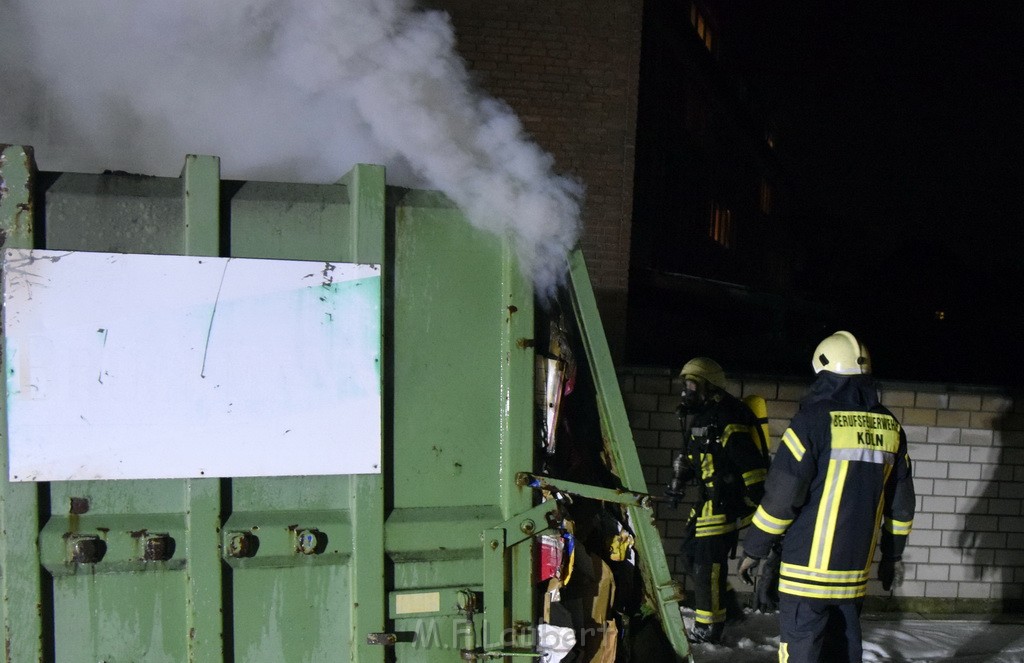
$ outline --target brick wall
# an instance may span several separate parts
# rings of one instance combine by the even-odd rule
[[[906,430],[914,470],[917,511],[905,556],[906,583],[890,597],[874,579],[868,586],[873,605],[892,608],[935,611],[1020,610],[1024,592],[1024,397],[999,390],[945,385],[880,382],[881,401],[894,412]],[[671,459],[683,440],[674,411],[682,385],[668,370],[624,369],[618,375],[649,491],[658,495],[671,478]],[[811,380],[746,379],[729,381],[733,395],[759,394],[767,400],[773,451]],[[676,511],[661,503],[656,507],[656,519],[672,567],[681,581],[678,553],[689,506],[681,505]]]
[[[632,213],[633,173],[642,7],[639,0],[564,0],[557,2],[542,0],[434,0],[431,4],[448,11],[456,30],[457,47],[484,90],[510,104],[536,142],[555,157],[555,171],[579,178],[587,188],[581,242],[613,356],[619,357],[623,354]]]

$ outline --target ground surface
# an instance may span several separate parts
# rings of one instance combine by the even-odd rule
[[[1024,616],[1006,616],[995,618],[984,618],[974,615],[930,617],[917,614],[907,614],[899,616],[865,614],[862,620],[864,644],[864,663],[1024,663]],[[722,645],[692,645],[694,663],[773,663],[777,662],[778,630],[777,617],[748,611],[742,622],[728,625]],[[688,628],[692,621],[692,611],[684,608],[684,621]]]

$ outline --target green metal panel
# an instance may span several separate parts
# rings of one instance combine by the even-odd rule
[[[383,455],[380,475],[12,483],[6,481],[6,437],[2,455],[0,570],[8,660],[112,661],[334,661],[383,662],[388,647],[401,663],[460,660],[465,650],[506,659],[530,645],[536,616],[532,536],[546,529],[548,508],[520,478],[533,470],[534,302],[532,288],[519,271],[510,240],[476,229],[440,194],[386,186],[383,167],[359,165],[335,185],[221,182],[217,158],[189,155],[179,179],[123,174],[55,174],[42,200],[33,199],[33,166],[29,149],[5,146],[0,164],[0,229],[5,246],[84,251],[148,253],[375,263],[383,265],[382,330]],[[626,488],[642,494],[645,489],[582,258],[576,255],[572,267],[573,302],[597,386],[602,425],[617,474]],[[629,508],[647,573],[648,590],[680,654],[687,651],[664,555],[641,494]],[[622,503],[622,493],[577,485],[580,494]],[[45,204],[45,236],[35,217]]]
[[[185,572],[185,607],[188,655],[188,661],[221,660],[224,654],[223,627],[221,612],[223,602],[222,583],[210,581],[220,578],[221,561],[218,532],[220,524],[221,480],[211,479],[186,479],[183,485],[185,508],[184,539],[188,553],[188,562]],[[220,239],[220,163],[216,158],[188,154],[181,177],[184,229],[184,253],[188,255],[219,256],[221,252]]]
[[[36,486],[29,484],[12,484],[7,482],[8,470],[6,407],[0,410],[0,433],[3,437],[0,462],[3,486],[0,502],[0,587],[2,602],[5,655],[9,661],[30,661],[41,660],[44,648],[41,609],[43,605],[41,576],[37,538],[39,526],[39,506]],[[36,236],[35,205],[33,181],[35,170],[31,149],[0,144],[0,248],[33,248]],[[0,380],[0,403],[6,403],[6,380]]]
[[[532,466],[532,351],[533,295],[515,265],[508,244],[495,236],[466,226],[457,210],[437,194],[397,190],[393,204],[395,217],[394,426],[392,457],[393,505],[386,522],[386,548],[392,569],[395,592],[449,595],[452,589],[481,590],[484,584],[480,534],[532,506],[532,494],[514,484],[515,472]],[[397,632],[420,633],[417,642],[400,643],[394,648],[399,661],[451,661],[467,628],[462,626],[465,616],[449,604],[432,613],[394,614]],[[477,646],[501,647],[497,642],[484,642],[484,624],[493,641],[516,621],[532,623],[531,546],[521,546],[513,552],[512,596],[487,596],[473,628]],[[496,552],[504,560],[504,547]]]
[[[230,536],[248,532],[260,538],[259,554],[251,558],[229,558],[230,626],[235,661],[330,660],[343,652],[353,661],[383,661],[383,649],[365,644],[365,634],[384,630],[383,508],[381,475],[332,477],[235,478],[230,485],[231,514],[224,524],[225,547]],[[233,250],[246,257],[383,263],[384,193],[383,168],[359,165],[347,178],[350,185],[297,186],[247,182],[232,199],[230,236]],[[317,557],[296,557],[294,537],[302,530],[316,530],[326,537],[328,550]],[[352,208],[365,210],[362,217]],[[378,239],[359,241],[360,236]]]
[[[612,462],[613,470],[627,489],[646,494],[646,486],[621,394],[604,333],[583,255],[578,249],[570,255],[570,273],[573,304],[581,329],[584,345],[594,375],[604,440]],[[628,505],[627,510],[635,531],[647,597],[657,611],[665,633],[677,653],[692,660],[679,608],[682,593],[672,578],[659,535],[653,522],[653,510]]]
[[[58,482],[34,485],[6,482],[6,442],[1,515],[5,534],[0,540],[7,660],[114,661],[383,661],[383,648],[366,644],[366,634],[385,629],[382,475],[363,476]],[[67,250],[260,257],[383,263],[385,178],[380,167],[359,166],[338,185],[291,187],[245,183],[222,219],[221,190],[237,193],[238,185],[220,182],[217,158],[188,156],[180,179],[122,174],[59,174],[47,190],[45,237],[36,237],[31,151],[5,146],[0,167],[4,184],[0,199],[5,247],[32,247]],[[231,535],[237,532],[258,533],[261,548],[254,558],[231,557]],[[317,554],[304,554],[300,546],[303,532],[325,539],[327,546]],[[293,196],[296,189],[310,202],[305,210],[290,200],[259,199],[268,192]],[[170,559],[146,558],[173,545]]]
[[[186,254],[182,199],[183,185],[179,179],[128,175],[93,175],[63,172],[46,191],[45,214],[54,221],[46,224],[44,248],[68,250],[123,252],[158,254]]]

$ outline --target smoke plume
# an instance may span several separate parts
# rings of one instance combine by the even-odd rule
[[[87,3],[52,0],[0,0],[0,142],[33,144],[42,170],[96,172],[105,168],[176,177],[186,153],[220,155],[224,178],[333,183],[357,162],[386,165],[389,182],[443,191],[477,227],[512,238],[521,264],[541,295],[550,295],[565,277],[566,255],[579,239],[582,187],[576,180],[554,173],[552,157],[530,140],[511,108],[477,89],[456,50],[454,30],[446,13],[419,10],[408,0],[93,0]]]

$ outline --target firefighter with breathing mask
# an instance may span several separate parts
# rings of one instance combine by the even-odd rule
[[[912,524],[915,500],[906,436],[894,415],[879,402],[867,350],[850,332],[840,331],[824,339],[815,350],[811,361],[817,376],[785,433],[773,460],[763,498],[744,540],[744,558],[738,570],[745,583],[778,538],[784,535],[779,575],[780,663],[860,662],[862,658],[860,615],[877,540],[882,552],[877,574],[885,590],[902,583],[902,553]]]
[[[735,550],[739,530],[749,523],[762,494],[768,459],[767,446],[760,436],[757,419],[747,405],[726,391],[726,380],[721,366],[711,358],[699,357],[686,362],[680,374],[684,387],[677,412],[683,428],[684,447],[673,463],[674,476],[666,495],[675,502],[683,498],[685,486],[695,478],[699,494],[689,517],[683,551],[687,574],[693,578],[694,587],[695,622],[690,635],[692,641],[715,643],[720,641],[728,613],[740,613],[739,606],[727,582],[729,554]]]

